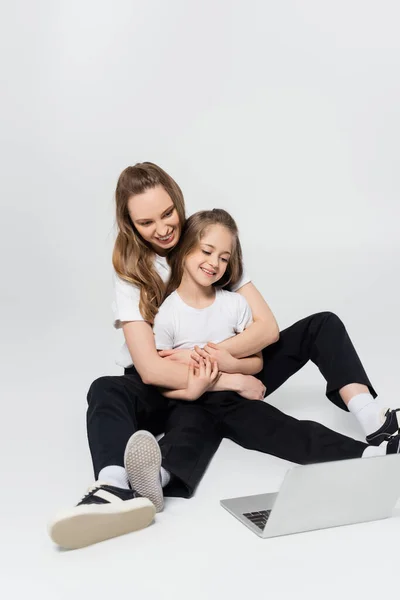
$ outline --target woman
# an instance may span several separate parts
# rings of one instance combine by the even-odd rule
[[[160,443],[162,462],[161,475],[166,494],[190,497],[220,442],[218,419],[199,403],[164,398],[154,386],[177,390],[187,388],[188,367],[178,361],[187,360],[189,350],[163,359],[156,351],[152,327],[170,272],[167,256],[178,244],[185,219],[183,195],[179,187],[169,175],[152,163],[142,163],[124,170],[119,179],[116,192],[118,234],[113,255],[113,263],[116,273],[115,326],[123,328],[125,344],[118,361],[125,369],[125,376],[100,377],[92,385],[88,394],[87,428],[96,482],[77,507],[55,518],[50,526],[50,535],[55,542],[65,547],[78,547],[146,526],[155,516],[145,499],[130,488],[124,458],[127,442],[135,431],[145,429],[155,434],[166,432]],[[272,312],[248,277],[244,273],[233,289],[243,296],[250,306],[254,322],[243,332],[217,346],[207,345],[199,352],[204,358],[207,354],[217,358],[219,369],[231,375],[234,359],[250,356],[263,350],[264,366],[259,380],[249,375],[242,375],[224,385],[224,376],[216,384],[209,380],[209,390],[233,389],[244,399],[262,399],[266,387],[270,394],[310,359],[317,364],[327,381],[327,398],[343,406],[354,399],[365,409],[373,405],[378,425],[370,434],[370,441],[378,443],[399,430],[395,411],[387,411],[383,424],[378,421],[379,407],[374,400],[376,396],[342,323],[334,314],[324,313],[306,318],[280,334]],[[242,420],[264,405],[270,413],[270,431],[255,431],[255,437],[263,440],[263,450],[296,462],[313,462],[332,459],[331,447],[351,443],[345,438],[316,423],[297,421],[266,404],[243,402],[240,406]],[[145,438],[140,433],[127,457],[143,456],[139,446],[147,447]],[[221,402],[237,401],[237,395],[223,392]],[[152,458],[148,464],[138,463],[139,468],[155,468]],[[364,445],[351,439],[360,456]],[[242,445],[249,447],[254,439],[241,439]]]

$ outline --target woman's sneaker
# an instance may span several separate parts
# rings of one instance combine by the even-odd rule
[[[141,430],[134,433],[128,441],[125,451],[124,460],[125,466],[131,486],[135,489],[142,495],[150,499],[156,508],[157,512],[162,512],[164,505],[164,500],[160,474],[162,457],[159,445],[154,436],[149,431]]]
[[[67,549],[75,549],[138,530],[146,527],[153,521],[156,511],[154,506],[150,500],[142,496],[134,490],[120,488],[97,481],[88,491],[78,505],[57,515],[48,526],[49,534],[52,540],[58,545]]]
[[[386,450],[386,454],[400,454],[400,435],[396,435],[390,437],[387,443]]]
[[[384,441],[388,441],[391,436],[395,436],[400,433],[399,429],[400,427],[400,409],[387,409],[384,413],[382,418],[383,422],[382,426],[376,431],[370,435],[366,436],[366,440],[369,445],[373,445],[378,446]]]

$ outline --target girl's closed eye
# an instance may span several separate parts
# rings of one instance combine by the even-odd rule
[[[202,250],[203,253],[207,255],[211,255],[211,252],[205,251],[207,250]]]

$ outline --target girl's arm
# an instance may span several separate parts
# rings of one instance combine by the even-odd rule
[[[233,391],[245,398],[249,400],[262,400],[265,395],[266,389],[263,383],[258,379],[252,376],[240,374],[229,374],[221,373],[216,382],[209,387],[205,391],[215,392],[220,391]],[[196,400],[202,394],[198,391],[194,392],[188,389],[178,390],[170,390],[160,389],[163,396],[170,398],[191,401]]]
[[[275,318],[271,310],[253,283],[249,282],[239,289],[237,293],[241,294],[247,301],[250,306],[252,313],[254,322],[243,332],[220,343],[218,346],[229,351],[232,356],[236,358],[241,358],[248,357],[257,353],[267,346],[279,340],[279,329]]]
[[[217,361],[221,372],[227,374],[233,374],[254,375],[260,372],[263,367],[263,357],[261,352],[245,358],[236,358],[231,355],[229,351],[222,347],[222,343],[216,344],[209,342],[202,350],[199,346],[195,346],[194,351],[191,355],[192,359],[199,363],[201,357],[204,358],[210,356]]]
[[[169,398],[185,400],[196,400],[201,396],[217,382],[220,375],[218,371],[218,366],[216,362],[213,362],[208,358],[200,363],[199,368],[195,368],[195,363],[191,362],[189,366],[187,389],[183,390],[170,390],[160,389],[161,393],[166,397]]]

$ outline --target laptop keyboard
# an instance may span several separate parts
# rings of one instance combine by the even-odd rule
[[[271,511],[272,510],[261,510],[263,511],[244,513],[243,516],[245,517],[253,523],[263,531],[270,515]]]

